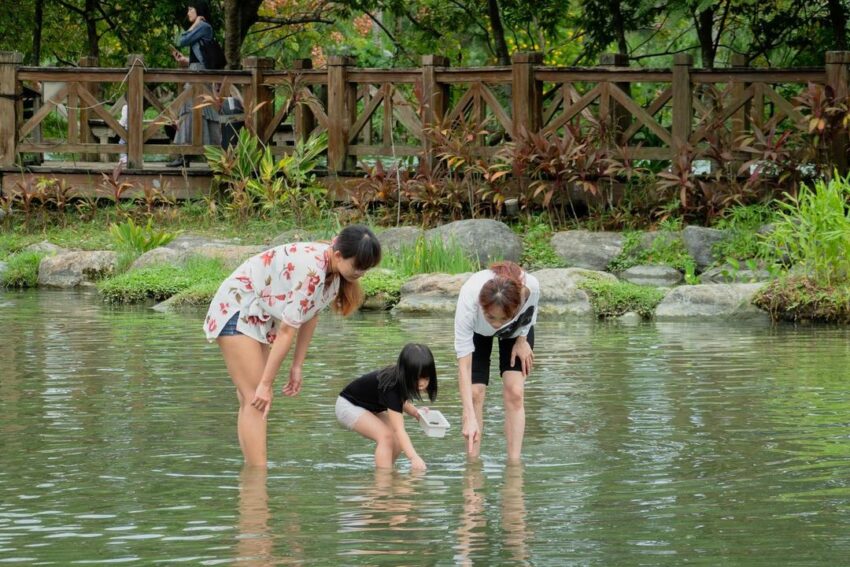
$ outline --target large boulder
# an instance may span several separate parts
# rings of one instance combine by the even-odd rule
[[[326,238],[313,231],[309,231],[302,229],[290,229],[279,234],[273,239],[268,247],[270,248],[286,244],[297,242],[312,242],[322,240],[330,240],[330,238]]]
[[[391,255],[398,254],[403,247],[408,248],[413,247],[416,243],[418,239],[424,235],[424,231],[420,227],[406,226],[391,228],[379,234],[378,238],[381,244],[382,251],[382,255]]]
[[[147,252],[138,257],[129,268],[130,271],[148,267],[154,265],[161,264],[182,265],[187,257],[187,252],[176,249],[165,247],[158,247]]]
[[[404,284],[401,289],[401,297],[399,302],[393,309],[400,312],[443,313],[454,313],[461,288],[472,273],[464,273],[455,275],[443,274],[424,274],[413,277]]]
[[[616,277],[610,274],[577,268],[553,268],[535,271],[531,274],[540,282],[540,298],[539,311],[541,315],[570,315],[579,316],[592,315],[593,311],[588,294],[583,290],[578,288],[578,284],[589,277],[596,277],[608,280],[616,281]]]
[[[695,261],[699,269],[702,270],[716,262],[719,259],[712,249],[715,244],[722,241],[727,236],[724,231],[710,228],[695,226],[688,226],[682,232],[682,238],[688,251]]]
[[[203,247],[224,247],[236,245],[241,245],[240,239],[212,239],[206,236],[191,234],[180,234],[165,246],[168,248],[179,250],[192,250]]]
[[[621,253],[623,248],[623,237],[620,233],[612,232],[594,232],[582,230],[574,230],[555,233],[550,240],[555,251],[565,262],[571,266],[593,270],[605,270],[611,261]]]
[[[44,258],[39,265],[38,282],[40,286],[67,288],[71,288],[79,286],[92,285],[98,280],[113,274],[115,270],[118,255],[111,251],[76,251]]]
[[[210,246],[202,246],[198,248],[186,251],[186,255],[195,255],[220,260],[226,269],[234,269],[251,257],[265,250],[266,246],[249,246],[231,245],[227,246],[219,245],[214,245]]]
[[[0,262],[0,280],[2,280],[3,276],[3,274],[7,271],[8,267],[8,264],[4,262]]]
[[[752,304],[753,296],[761,289],[764,284],[755,284],[716,284],[681,286],[671,290],[654,311],[656,319],[661,320],[700,318],[719,318],[740,320],[745,319],[767,319],[769,315]]]
[[[427,231],[425,235],[428,240],[439,238],[447,245],[453,243],[460,247],[470,258],[477,259],[481,266],[485,267],[490,263],[497,260],[506,260],[518,262],[522,254],[522,240],[506,224],[490,219],[473,219],[452,222]]]
[[[727,264],[711,268],[707,270],[700,275],[700,281],[703,283],[748,283],[768,281],[774,278],[771,272],[763,267],[755,266],[751,269],[750,267],[737,267]]]
[[[23,251],[28,252],[38,252],[47,256],[51,256],[66,253],[68,250],[52,243],[46,240],[30,245],[24,248]]]
[[[668,266],[660,265],[639,265],[631,267],[619,274],[620,278],[633,284],[648,286],[671,287],[676,285],[682,281],[683,277],[682,273],[676,269]]]

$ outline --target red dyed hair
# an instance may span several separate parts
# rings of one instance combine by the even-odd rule
[[[502,309],[506,317],[511,318],[516,314],[521,305],[523,284],[523,273],[521,268],[513,262],[505,261],[492,264],[489,268],[496,276],[485,283],[479,294],[479,302],[482,308],[486,313],[490,313],[495,306]]]

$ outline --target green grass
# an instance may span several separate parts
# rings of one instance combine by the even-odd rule
[[[196,297],[199,291],[208,291],[211,285],[217,286],[231,273],[223,267],[220,261],[206,258],[192,258],[184,266],[156,265],[129,272],[104,280],[98,284],[98,289],[107,301],[115,303],[130,303],[146,301],[150,299],[160,301],[182,292],[191,293]]]
[[[0,278],[0,286],[11,288],[28,288],[37,286],[39,264],[44,256],[44,254],[39,252],[20,252],[7,258],[7,268]]]
[[[619,281],[612,281],[589,277],[577,285],[587,292],[594,310],[598,317],[603,318],[620,316],[628,312],[636,312],[644,318],[651,318],[656,307],[663,299],[665,292],[653,287],[641,286],[627,282]]]
[[[746,260],[762,256],[765,251],[764,238],[759,235],[757,231],[763,226],[776,220],[776,209],[768,205],[732,206],[715,225],[715,228],[727,231],[727,237],[713,246],[713,250],[717,257],[724,259]]]
[[[647,249],[640,246],[642,236],[647,233],[635,232],[623,232],[624,242],[622,252],[608,265],[608,271],[615,272],[621,272],[638,265],[654,264],[668,266],[684,272],[694,262],[678,233],[671,231],[659,231],[659,234]]]
[[[414,245],[401,247],[399,254],[389,255],[382,260],[382,266],[405,276],[411,276],[423,273],[443,273],[454,274],[477,271],[481,269],[478,261],[469,258],[459,246],[451,243],[446,245],[439,237],[429,240],[421,236]]]
[[[401,287],[408,278],[396,272],[387,270],[370,270],[360,281],[361,287],[366,297],[373,297],[383,295],[388,306],[392,306],[398,303],[400,299]]]

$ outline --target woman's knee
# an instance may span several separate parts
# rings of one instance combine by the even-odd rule
[[[524,384],[520,383],[507,384],[506,382],[503,389],[503,398],[506,409],[522,409],[524,404]]]

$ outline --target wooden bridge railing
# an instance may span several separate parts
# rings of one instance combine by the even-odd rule
[[[278,153],[289,151],[295,139],[304,139],[314,132],[328,132],[327,168],[334,173],[353,169],[356,159],[411,156],[433,161],[435,148],[428,129],[462,120],[485,124],[496,135],[469,140],[484,151],[518,137],[522,131],[562,134],[567,127],[603,123],[613,132],[612,143],[639,159],[670,160],[685,147],[703,145],[711,128],[723,127],[735,138],[753,128],[800,128],[807,118],[792,99],[810,83],[830,85],[837,95],[846,97],[850,86],[850,52],[828,52],[824,67],[785,69],[746,68],[737,57],[730,68],[707,70],[694,68],[690,55],[676,55],[671,69],[631,69],[621,56],[605,56],[599,67],[579,68],[545,67],[540,53],[515,53],[511,67],[451,68],[443,56],[425,56],[419,69],[358,69],[349,58],[331,57],[325,70],[312,69],[309,60],[296,62],[292,69],[275,70],[272,59],[251,57],[243,61],[243,70],[198,72],[178,69],[146,69],[142,56],[130,55],[126,69],[91,68],[92,61],[81,62],[80,68],[37,68],[21,66],[21,54],[0,51],[0,166],[12,167],[23,153],[40,157],[66,153],[81,155],[127,154],[130,168],[144,168],[146,156],[176,153],[195,155],[203,154],[201,107],[234,95],[243,101],[247,125]],[[169,143],[162,129],[177,122],[181,107],[188,102],[194,118],[191,142],[180,146]],[[95,141],[92,131],[97,127],[123,142]],[[839,166],[846,167],[846,144],[832,148]],[[23,93],[37,93],[33,107],[25,118]],[[64,137],[49,139],[46,134],[60,129]],[[126,123],[118,119],[126,103]]]

